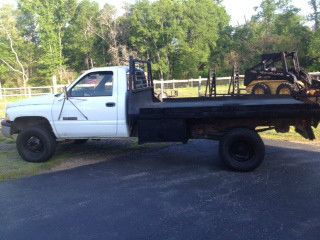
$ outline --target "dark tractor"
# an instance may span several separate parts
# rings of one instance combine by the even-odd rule
[[[291,95],[295,93],[307,92],[312,89],[319,89],[319,83],[312,80],[308,73],[303,70],[300,66],[298,56],[296,52],[282,52],[280,53],[264,54],[261,58],[261,62],[257,65],[245,72],[244,84],[248,93],[255,95]]]

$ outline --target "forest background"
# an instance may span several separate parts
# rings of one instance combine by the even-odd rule
[[[156,79],[184,79],[207,75],[210,67],[215,66],[219,76],[229,76],[234,63],[239,63],[242,72],[258,62],[261,54],[282,51],[298,51],[301,64],[308,71],[320,71],[320,0],[312,0],[308,1],[314,12],[307,16],[302,15],[300,9],[294,6],[291,0],[263,0],[260,6],[256,7],[256,14],[240,25],[232,26],[230,16],[223,5],[223,1],[215,0],[142,0],[126,5],[124,14],[119,16],[115,7],[107,4],[101,9],[97,2],[88,0],[17,0],[17,7],[5,3],[0,9],[0,82],[3,87],[19,87],[51,85],[54,76],[60,85],[72,80],[84,70],[96,67],[115,65],[126,65],[130,55],[141,58],[153,60],[154,66],[154,74]]]

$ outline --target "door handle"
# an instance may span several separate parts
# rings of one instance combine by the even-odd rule
[[[108,102],[110,103],[106,103],[106,107],[115,107],[117,105],[113,102]]]

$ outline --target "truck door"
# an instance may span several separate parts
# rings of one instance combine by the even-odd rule
[[[54,118],[56,131],[60,138],[98,138],[115,137],[117,133],[117,83],[114,79],[116,73],[111,71],[103,71],[97,72],[89,73],[80,79],[72,88],[68,90],[69,95],[69,99],[64,101],[62,98],[56,101],[52,109]]]

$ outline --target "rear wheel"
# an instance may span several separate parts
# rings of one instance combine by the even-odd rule
[[[255,85],[252,90],[252,94],[255,95],[271,95],[271,90],[268,85],[267,85],[263,83],[259,83]]]
[[[276,91],[276,94],[279,95],[292,95],[292,94],[294,91],[294,86],[293,88],[292,84],[288,83],[283,83],[279,85]]]
[[[56,141],[52,133],[48,130],[44,128],[40,127],[32,127],[26,129],[19,133],[16,143],[17,149],[19,154],[25,161],[37,163],[48,161],[53,155],[55,151],[56,145]]]
[[[219,148],[219,152],[222,159],[225,164],[230,168],[237,171],[252,171],[261,165],[264,159],[265,155],[265,147],[263,142],[259,135],[253,130],[239,128],[232,130],[225,135],[220,142]]]

